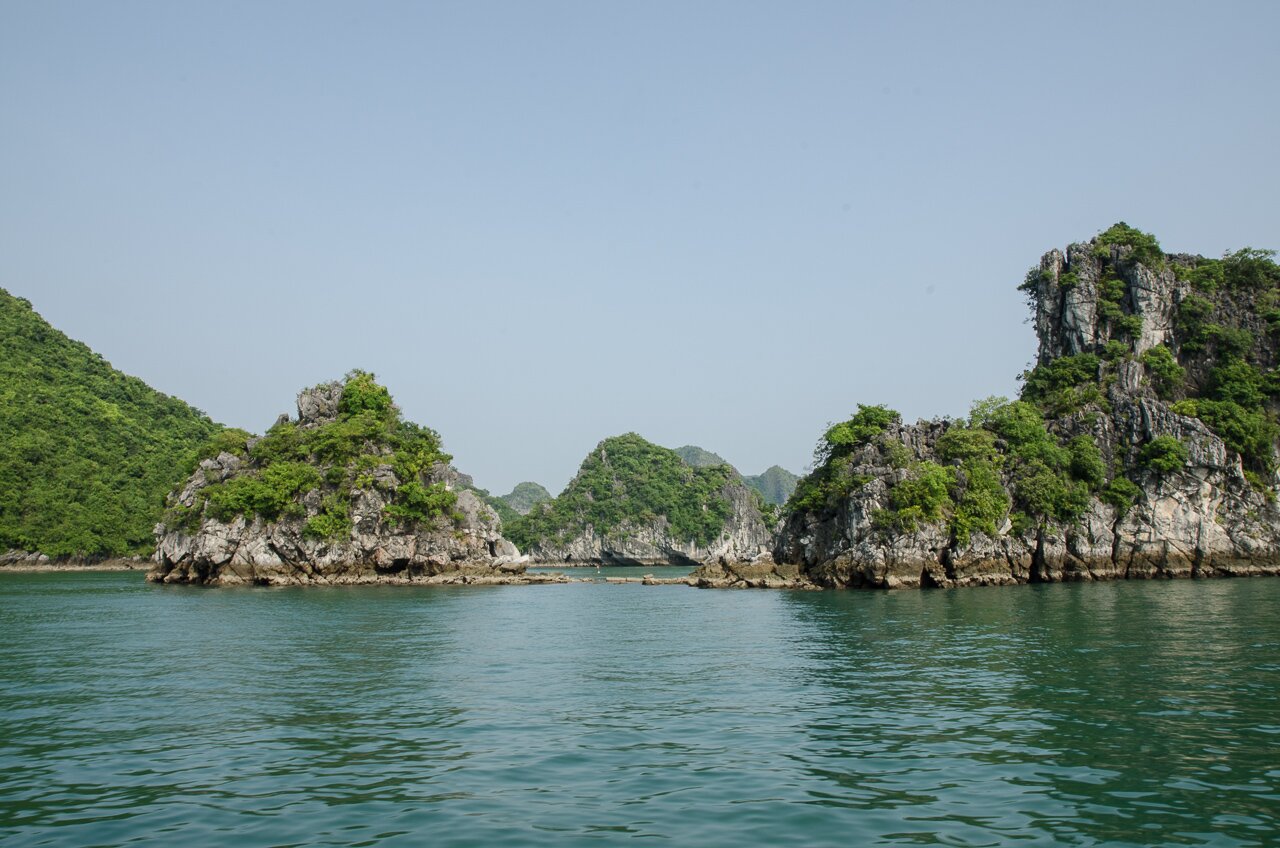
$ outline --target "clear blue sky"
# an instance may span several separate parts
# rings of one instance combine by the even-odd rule
[[[496,492],[531,478],[558,492],[600,438],[632,430],[664,445],[699,444],[754,474],[775,463],[801,471],[821,430],[862,403],[887,403],[911,418],[963,413],[974,397],[1013,393],[1035,346],[1016,285],[1045,250],[1090,237],[1119,219],[1157,234],[1166,249],[1215,255],[1243,246],[1280,247],[1279,3],[762,3],[728,2],[104,3],[0,2],[0,285],[31,300],[47,319],[121,368],[233,425],[260,432],[292,404],[298,389],[359,367],[377,372],[411,418],[440,430],[459,467]]]

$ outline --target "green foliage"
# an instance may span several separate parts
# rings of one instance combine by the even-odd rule
[[[1128,357],[1131,349],[1130,345],[1120,341],[1113,339],[1106,342],[1100,355],[1103,360],[1107,362],[1114,362],[1122,360]]]
[[[819,464],[832,457],[848,454],[858,447],[868,444],[877,436],[902,419],[897,412],[880,405],[871,406],[858,404],[858,411],[849,420],[835,425],[828,429],[815,452],[815,464]]]
[[[1220,328],[1210,323],[1209,319],[1215,310],[1212,302],[1196,295],[1188,295],[1179,303],[1177,317],[1177,327],[1182,349],[1185,353],[1194,353],[1202,351]]]
[[[245,459],[248,455],[248,449],[247,444],[251,436],[248,432],[238,428],[226,428],[216,432],[202,444],[197,450],[194,457],[194,461],[188,471],[188,475],[198,462],[210,458],[214,458],[223,452]]]
[[[918,464],[911,476],[896,485],[890,492],[890,502],[895,518],[895,524],[901,529],[909,531],[915,529],[917,523],[933,523],[941,520],[955,507],[950,495],[952,479],[948,469],[927,461]]]
[[[800,479],[784,507],[784,512],[811,511],[832,508],[839,500],[865,484],[867,479],[852,472],[852,454],[858,449],[871,443],[891,426],[901,420],[898,413],[883,406],[871,406],[859,404],[857,412],[847,421],[834,425],[827,430],[814,451],[814,471]],[[896,467],[903,467],[910,458],[909,451],[899,443],[889,440],[883,449],[889,462]]]
[[[1205,259],[1197,259],[1196,265],[1188,271],[1187,278],[1193,287],[1199,290],[1211,293],[1215,291],[1224,284],[1225,277],[1223,263],[1217,260]]]
[[[165,494],[192,470],[202,444],[221,429],[198,410],[112,368],[102,357],[53,328],[32,310],[31,303],[0,289],[0,546],[42,552],[51,556],[148,554],[153,546],[152,528],[163,515]]]
[[[778,506],[784,505],[794,492],[799,481],[798,476],[776,465],[759,475],[744,476],[743,480],[750,487],[760,493],[767,504]]]
[[[1142,490],[1135,483],[1124,477],[1117,477],[1105,485],[1100,494],[1101,500],[1115,507],[1121,515],[1126,513],[1142,494]]]
[[[1129,338],[1135,339],[1141,336],[1143,327],[1143,321],[1142,316],[1135,314],[1127,314],[1120,317],[1114,321],[1113,325],[1120,334]]]
[[[1162,474],[1166,474],[1176,472],[1184,467],[1189,457],[1188,449],[1185,444],[1175,437],[1161,434],[1142,448],[1139,458],[1140,465]]]
[[[1272,418],[1264,409],[1248,409],[1233,401],[1219,401],[1201,398],[1187,405],[1175,404],[1174,411],[1199,417],[1232,449],[1239,453],[1256,468],[1269,472],[1274,470],[1273,447],[1280,433]]]
[[[1068,522],[1074,520],[1088,508],[1088,488],[1086,484],[1069,480],[1058,470],[1039,460],[1035,459],[1020,463],[1014,474],[1014,495],[1017,503],[1026,514]]]
[[[245,473],[205,487],[199,495],[215,518],[226,522],[238,515],[259,516],[268,521],[306,514],[300,498],[313,488],[325,487],[322,512],[309,518],[304,530],[312,538],[338,538],[350,532],[349,503],[353,490],[380,488],[389,500],[384,514],[394,522],[433,521],[449,514],[457,496],[441,483],[424,484],[422,477],[438,465],[449,462],[450,457],[442,451],[439,436],[431,429],[403,420],[388,391],[366,372],[352,371],[342,387],[338,419],[303,427],[291,420],[276,424],[248,450],[249,467]],[[174,520],[186,517],[170,512]],[[377,471],[390,469],[392,476]]]
[[[1186,377],[1186,371],[1178,363],[1171,350],[1166,345],[1159,345],[1145,351],[1140,359],[1147,368],[1153,386],[1158,396],[1163,399],[1170,399],[1181,389]]]
[[[376,382],[375,375],[359,370],[353,370],[346,377],[338,407],[340,415],[347,418],[367,413],[378,419],[383,419],[393,414],[393,402],[388,390]]]
[[[1119,222],[1097,236],[1095,240],[1097,255],[1102,258],[1109,258],[1111,254],[1110,246],[1115,245],[1131,248],[1129,258],[1153,269],[1162,266],[1165,260],[1164,254],[1155,236],[1132,227],[1123,222]]]
[[[456,502],[456,495],[441,482],[425,485],[417,480],[411,480],[400,485],[396,491],[394,501],[386,507],[386,515],[396,523],[428,522],[445,515],[449,513]]]
[[[256,471],[207,486],[201,493],[207,500],[211,514],[220,521],[229,521],[237,515],[251,516],[256,513],[267,520],[274,520],[284,514],[301,515],[301,505],[295,502],[297,497],[317,486],[321,479],[319,471],[312,465],[302,462],[279,462]]]
[[[1070,457],[1068,467],[1070,475],[1076,480],[1084,483],[1091,489],[1095,490],[1102,486],[1106,477],[1107,468],[1100,451],[1092,437],[1088,435],[1077,435],[1068,442],[1067,449]]]
[[[1025,276],[1024,281],[1018,288],[1022,291],[1032,295],[1042,284],[1048,285],[1053,283],[1053,275],[1051,271],[1035,266],[1030,269]]]
[[[1091,440],[1079,439],[1064,448],[1048,430],[1038,410],[1028,402],[1018,401],[986,411],[984,425],[1005,442],[1012,479],[1015,506],[1027,516],[1068,522],[1078,517],[1087,508],[1089,488],[1098,482],[1094,466],[1100,459]]]
[[[304,534],[312,538],[329,539],[340,539],[350,536],[352,525],[349,512],[350,501],[340,493],[332,492],[324,497],[320,512],[308,519],[304,527]]]
[[[665,517],[672,537],[707,545],[721,533],[733,507],[721,492],[735,474],[728,465],[695,468],[684,462],[675,452],[653,444],[633,433],[605,440],[585,458],[575,477],[559,497],[537,506],[528,514],[504,528],[504,534],[523,549],[537,543],[564,541],[592,526],[597,535],[607,535],[625,523],[644,524]]]
[[[1000,461],[1000,455],[995,443],[995,434],[981,427],[953,426],[940,436],[936,445],[938,456],[945,461],[961,463],[971,461],[994,463]]]
[[[707,467],[719,465],[730,465],[727,460],[715,453],[694,445],[687,445],[674,449],[683,461],[695,467]]]
[[[1209,378],[1208,395],[1211,399],[1236,403],[1241,406],[1250,408],[1259,407],[1264,403],[1263,376],[1257,369],[1240,359],[1228,359],[1210,372]]]
[[[1022,400],[1035,404],[1048,414],[1056,416],[1068,414],[1091,404],[1102,404],[1106,402],[1099,383],[1100,358],[1095,354],[1084,353],[1061,357],[1040,365],[1022,375],[1023,382]]]
[[[527,514],[532,508],[538,504],[552,499],[552,495],[541,485],[535,482],[525,481],[517,484],[510,493],[499,498],[505,504],[517,514]],[[504,517],[504,522],[508,520]]]
[[[1277,251],[1255,249],[1247,247],[1225,256],[1221,263],[1223,281],[1230,288],[1238,290],[1249,290],[1260,291],[1280,287],[1280,267],[1273,261]]]
[[[954,502],[954,510],[951,522],[951,533],[957,544],[963,547],[969,543],[972,532],[978,531],[994,537],[1010,507],[1010,497],[1002,482],[995,457],[981,457],[973,456],[963,461],[960,467],[952,470],[953,482],[951,495]]]

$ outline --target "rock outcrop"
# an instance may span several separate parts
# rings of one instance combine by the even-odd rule
[[[497,515],[464,485],[467,479],[450,466],[433,432],[402,421],[388,394],[367,375],[355,372],[344,381],[316,386],[298,395],[296,421],[283,417],[264,437],[246,439],[202,460],[183,486],[170,495],[165,521],[157,525],[154,566],[147,578],[155,582],[222,585],[259,584],[273,585],[408,582],[549,582],[556,578],[525,574],[526,560],[503,535]]]
[[[584,565],[698,565],[711,562],[744,563],[771,557],[772,531],[762,511],[763,502],[729,465],[696,467],[684,462],[676,452],[653,444],[632,433],[602,441],[583,462],[576,477],[559,497],[535,507],[530,514],[510,527],[509,533],[534,561]]]
[[[800,485],[806,502],[789,514],[776,540],[774,573],[753,576],[758,586],[797,575],[820,586],[883,588],[980,585],[1079,580],[1280,574],[1280,511],[1276,503],[1275,400],[1267,381],[1277,366],[1276,348],[1262,315],[1266,301],[1274,303],[1280,278],[1267,259],[1259,265],[1262,283],[1232,282],[1231,257],[1222,262],[1169,255],[1100,239],[1046,254],[1025,285],[1040,343],[1037,369],[1026,376],[1023,400],[1013,412],[1034,408],[1050,438],[1042,444],[1019,448],[1026,436],[976,413],[973,421],[925,421],[908,426],[895,421],[875,432],[854,427],[828,433],[830,460]],[[964,500],[975,488],[975,461],[992,470],[987,505]],[[989,445],[990,456],[964,453],[963,444]],[[988,524],[978,530],[962,519],[971,513]],[[1255,431],[1267,434],[1260,448]],[[1256,387],[1252,397],[1240,385]]]

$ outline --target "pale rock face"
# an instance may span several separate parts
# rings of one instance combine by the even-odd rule
[[[354,492],[350,509],[353,530],[344,538],[316,539],[304,533],[307,518],[320,513],[321,499],[316,492],[303,498],[304,515],[270,522],[238,516],[226,523],[207,516],[193,533],[157,525],[157,545],[148,579],[154,582],[223,585],[261,584],[270,585],[406,582],[558,582],[538,575],[523,575],[528,561],[501,533],[501,522],[495,513],[469,490],[458,490],[454,513],[427,526],[403,526],[389,520],[384,513],[387,500],[377,486]],[[241,459],[226,453],[204,461],[174,498],[176,503],[192,507],[201,488],[234,474],[241,465]],[[448,466],[439,466],[425,475],[428,480],[454,481],[460,476]],[[380,485],[399,485],[389,466],[379,466],[372,474]]]
[[[1110,413],[1077,414],[1049,423],[1063,439],[1083,432],[1093,436],[1106,460],[1135,467],[1140,447],[1160,435],[1174,436],[1188,447],[1189,458],[1183,469],[1168,476],[1145,470],[1136,480],[1142,494],[1125,515],[1094,497],[1082,518],[1065,527],[1047,527],[1018,536],[1007,521],[995,538],[975,533],[964,548],[951,543],[942,525],[920,528],[914,533],[886,532],[873,526],[872,516],[887,505],[887,491],[904,473],[884,464],[874,447],[855,454],[855,474],[871,480],[839,503],[834,512],[791,514],[777,536],[775,561],[798,568],[801,578],[821,586],[882,588],[979,585],[1049,581],[1261,574],[1280,574],[1280,511],[1273,496],[1259,492],[1245,481],[1240,459],[1201,420],[1176,414],[1149,387],[1142,364],[1122,362],[1108,394]],[[1099,349],[1111,332],[1098,315],[1098,284],[1102,267],[1091,245],[1071,245],[1066,252],[1050,251],[1040,262],[1041,276],[1030,293],[1040,345],[1039,362]],[[1142,331],[1130,348],[1135,354],[1171,340],[1178,305],[1188,292],[1169,266],[1156,273],[1138,264],[1119,262],[1126,311],[1142,317]],[[934,445],[949,423],[935,421],[891,428],[887,435],[903,444],[915,460],[936,460]],[[1063,290],[1056,282],[1070,270],[1077,283]],[[1112,248],[1113,257],[1123,258],[1126,248]]]
[[[298,395],[297,404],[299,423],[304,426],[326,423],[338,419],[339,405],[343,391],[343,384],[335,381],[305,390]]]
[[[737,479],[728,482],[720,493],[730,501],[732,511],[721,534],[707,545],[673,538],[664,516],[651,523],[639,526],[624,524],[602,537],[590,528],[562,544],[543,544],[532,547],[528,552],[534,561],[577,564],[694,565],[712,562],[743,563],[771,557],[772,533],[765,525],[756,506],[753,492]]]

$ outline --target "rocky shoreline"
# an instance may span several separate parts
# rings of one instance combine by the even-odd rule
[[[146,570],[151,567],[150,561],[139,557],[51,557],[42,553],[17,550],[11,550],[0,555],[0,573],[7,572],[84,571],[123,571]]]

